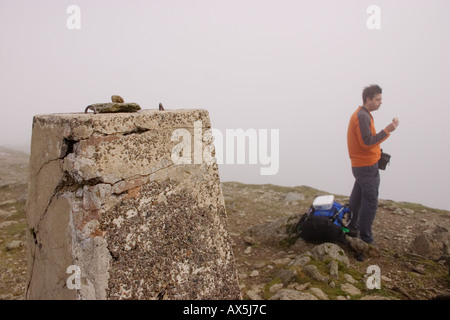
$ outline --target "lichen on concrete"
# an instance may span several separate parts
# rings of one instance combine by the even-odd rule
[[[177,184],[173,179],[160,182],[152,182],[142,187],[138,197],[126,199],[101,217],[101,229],[105,231],[109,249],[113,258],[110,273],[117,275],[109,283],[108,298],[120,298],[140,299],[144,297],[157,297],[163,295],[169,299],[232,299],[238,296],[235,278],[222,278],[223,274],[234,274],[234,266],[230,259],[231,253],[230,249],[218,250],[227,246],[228,240],[226,230],[218,227],[226,223],[225,209],[223,205],[219,206],[217,211],[212,211],[208,208],[200,206],[189,187],[177,188]],[[161,194],[165,196],[165,201],[160,203]]]

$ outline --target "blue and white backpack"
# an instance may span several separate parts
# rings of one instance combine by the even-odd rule
[[[295,228],[299,234],[305,241],[314,242],[346,242],[345,234],[349,232],[348,225],[350,224],[352,217],[352,213],[348,205],[342,205],[334,200],[334,196],[332,195],[316,197],[308,212],[303,215]]]

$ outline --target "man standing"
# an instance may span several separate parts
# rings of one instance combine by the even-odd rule
[[[356,180],[351,194],[349,204],[353,214],[353,218],[350,224],[350,236],[358,236],[367,243],[373,244],[374,240],[372,234],[372,226],[376,213],[378,205],[378,191],[380,183],[380,178],[378,166],[378,162],[381,156],[381,151],[380,144],[387,139],[399,124],[398,118],[394,118],[392,122],[383,130],[377,133],[375,129],[374,122],[371,112],[378,110],[382,103],[382,89],[377,85],[371,85],[362,91],[363,105],[356,110],[351,117],[348,128],[347,137],[348,149],[352,167],[352,172]]]

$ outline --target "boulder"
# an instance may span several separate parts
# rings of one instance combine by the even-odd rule
[[[431,259],[438,259],[442,256],[449,253],[444,251],[444,247],[446,251],[447,251],[450,246],[450,234],[447,228],[440,226],[435,227],[437,228],[426,230],[416,236],[412,243],[412,251],[417,254]]]
[[[336,261],[346,267],[350,266],[349,260],[346,254],[342,248],[335,244],[326,242],[315,247],[311,251],[313,258],[320,261],[327,262]]]

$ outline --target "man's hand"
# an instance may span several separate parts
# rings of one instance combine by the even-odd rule
[[[385,129],[385,130],[389,132],[393,132],[398,126],[399,125],[399,121],[398,118],[393,118],[392,123],[389,124]]]

